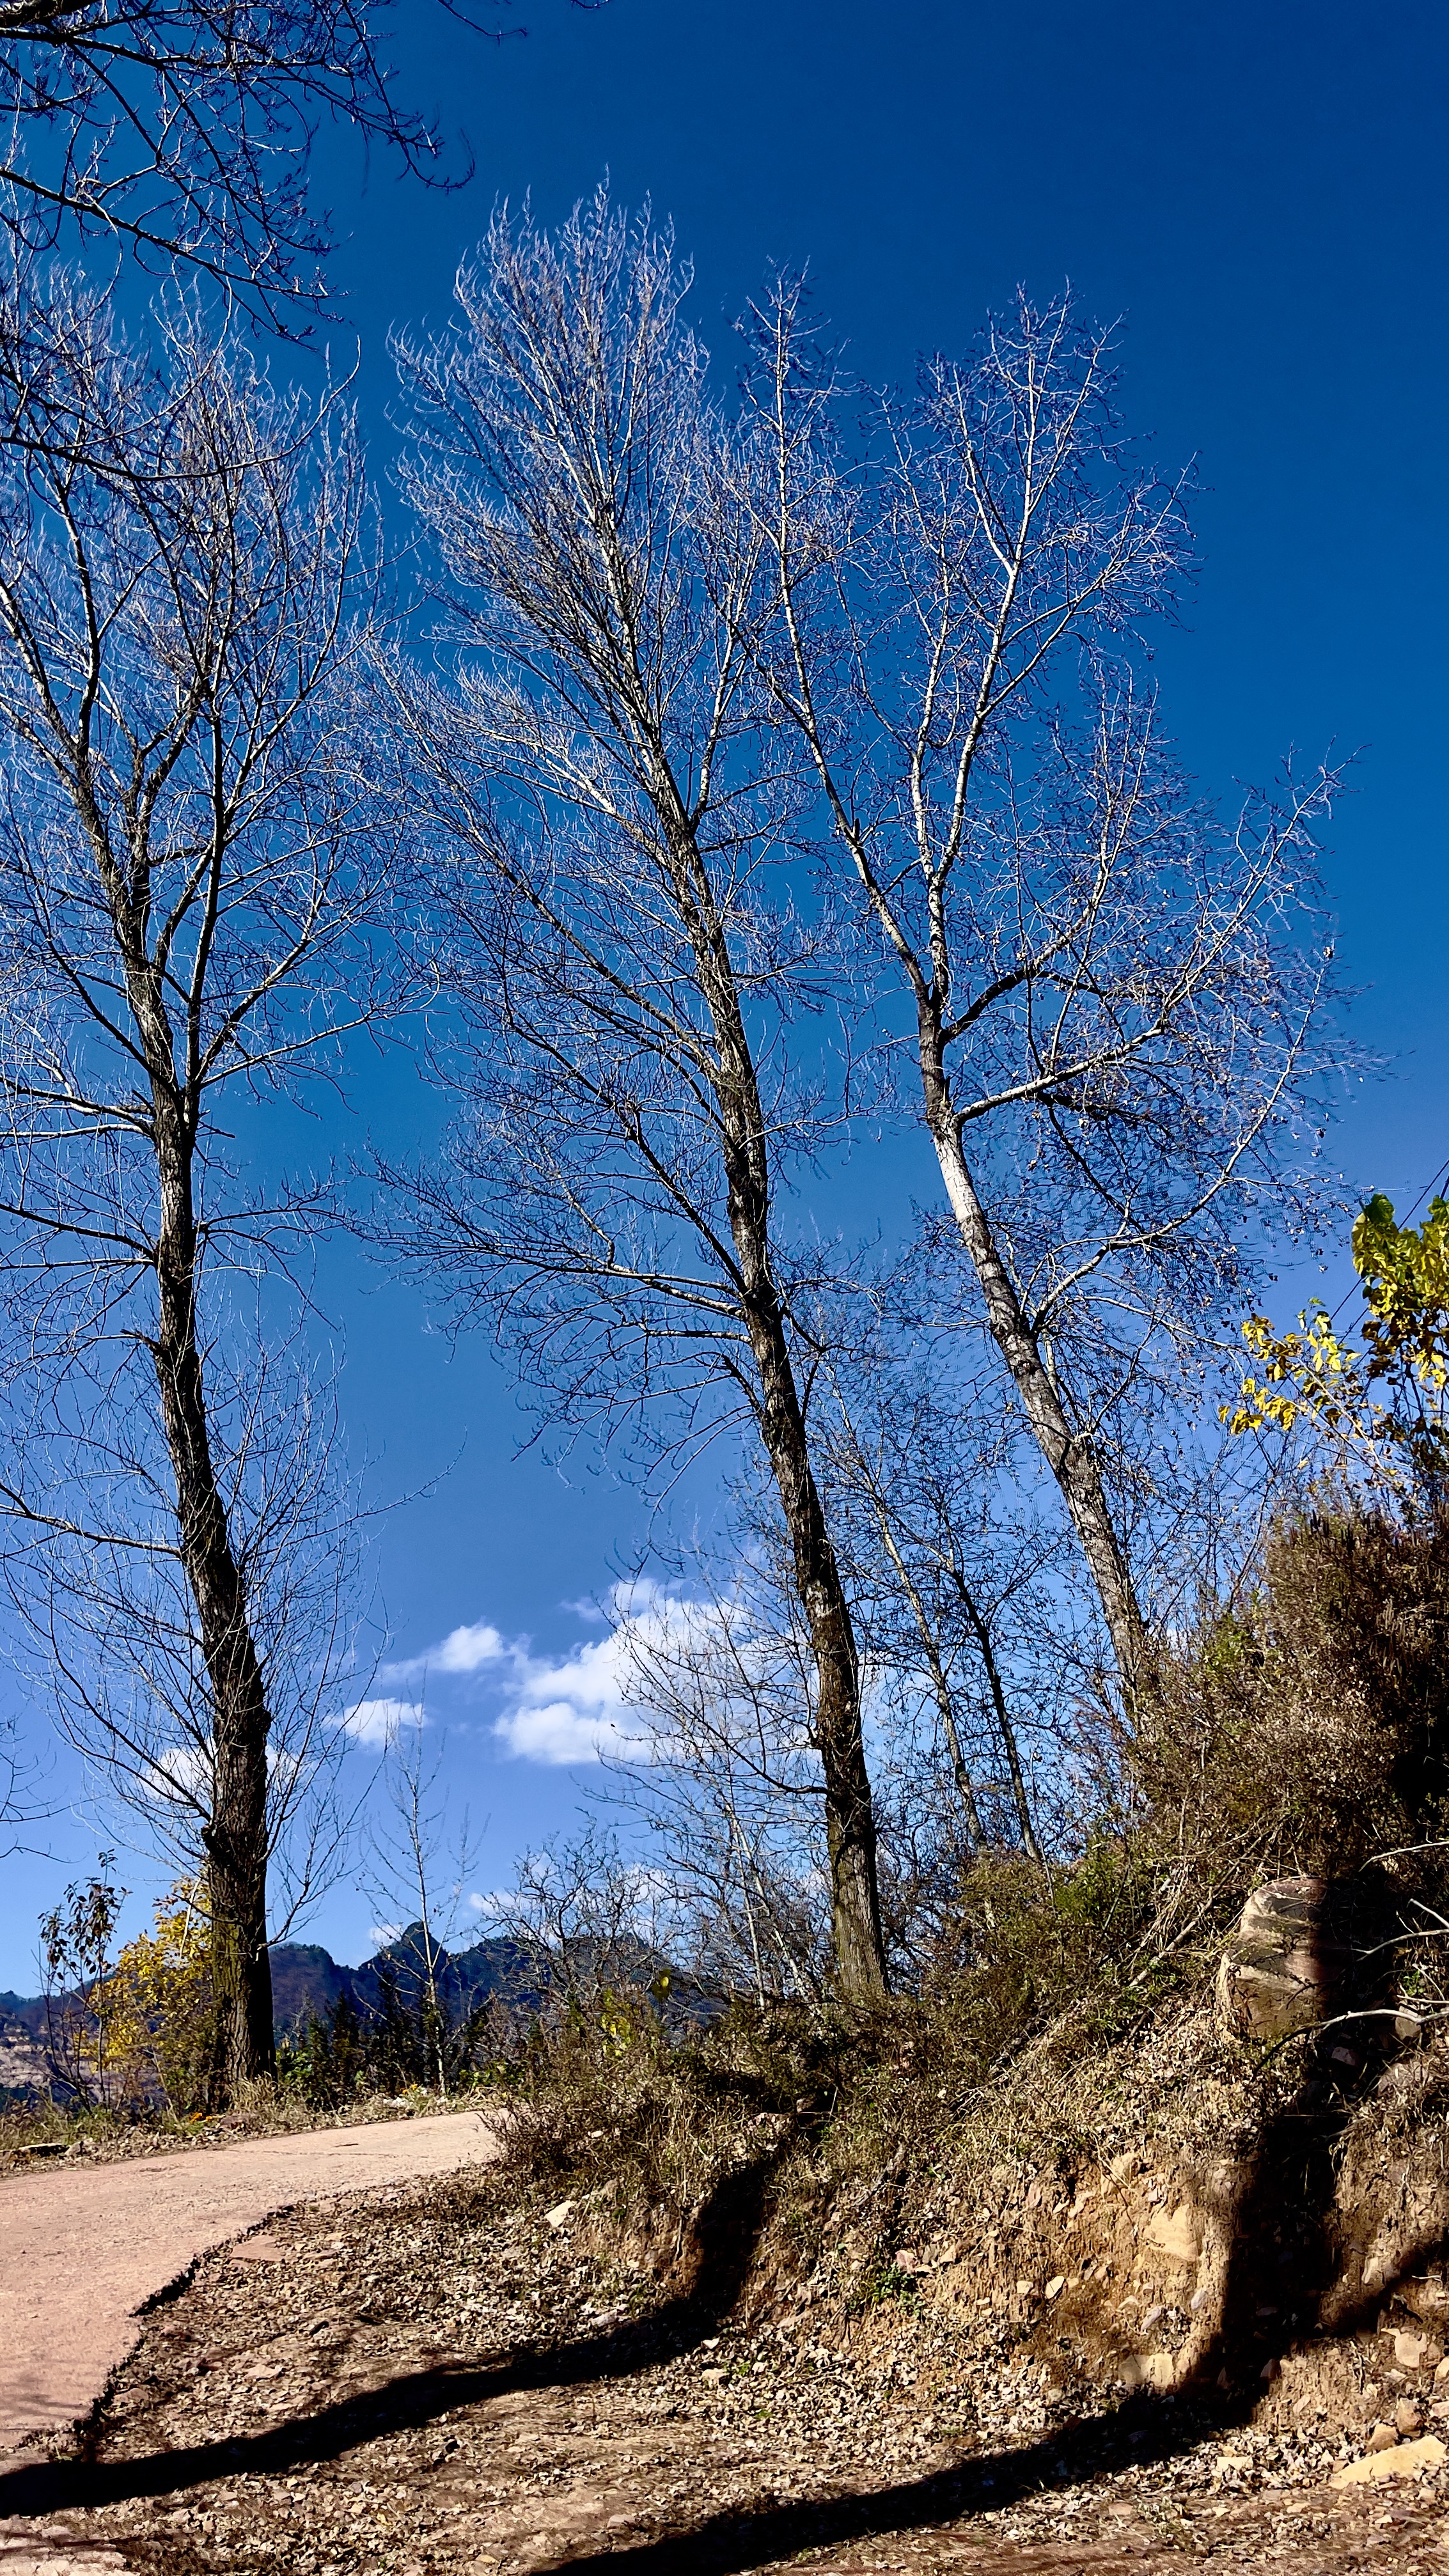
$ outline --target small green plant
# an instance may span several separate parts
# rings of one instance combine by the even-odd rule
[[[284,2092],[316,2109],[335,2109],[370,2094],[435,2096],[440,2088],[449,2096],[485,2080],[505,2081],[505,2061],[482,2055],[493,2033],[493,2014],[486,2001],[453,2022],[439,1999],[421,1980],[407,1993],[395,1970],[379,1970],[379,2008],[363,2014],[345,1992],[325,2015],[312,2015],[300,2029],[283,2037],[277,2056],[277,2079]]]
[[[891,2258],[877,2255],[862,2269],[846,2299],[847,2314],[861,2314],[892,2303],[914,2304],[918,2295],[917,2284],[913,2276],[899,2268]]]
[[[125,2060],[117,2058],[112,2036],[121,2001],[114,1988],[112,1944],[126,1892],[110,1876],[116,1854],[103,1851],[91,1878],[67,1885],[60,1904],[40,1919],[47,2031],[46,2053],[51,2073],[65,2101],[88,2107],[112,2107],[128,2090]]]
[[[359,2019],[350,1996],[342,1994],[325,2017],[313,2014],[300,2030],[285,2035],[277,2048],[277,2081],[284,2094],[299,2098],[313,2108],[338,2108],[367,2090],[367,2063]]]

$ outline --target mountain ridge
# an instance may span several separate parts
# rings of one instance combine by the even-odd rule
[[[356,1968],[335,1960],[323,1944],[282,1942],[271,1946],[274,2034],[278,2042],[302,2030],[312,2018],[325,2019],[345,1996],[363,2019],[381,2013],[389,1984],[405,2005],[415,2005],[423,1980],[422,1924],[411,1924]],[[435,1981],[450,2022],[456,2025],[491,1996],[505,1994],[520,2001],[537,2000],[522,1946],[505,1936],[491,1936],[456,1951],[434,1947]],[[15,2094],[47,2093],[52,2089],[45,2054],[47,1998],[0,1990],[0,2091]]]

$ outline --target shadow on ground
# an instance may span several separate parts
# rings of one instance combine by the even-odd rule
[[[1263,2392],[1263,2371],[1313,2327],[1334,2275],[1334,2149],[1349,2110],[1312,2066],[1298,2095],[1266,2130],[1242,2204],[1220,2331],[1188,2388],[1168,2396],[1137,2395],[1119,2408],[1101,2410],[1022,2448],[988,2454],[886,2489],[704,2518],[688,2530],[568,2558],[571,2575],[701,2576],[738,2576],[801,2551],[935,2528],[1125,2467],[1169,2460],[1204,2437],[1245,2421]],[[45,2515],[176,2494],[223,2479],[282,2476],[341,2456],[381,2436],[419,2429],[459,2410],[522,2391],[566,2388],[626,2377],[699,2345],[728,2315],[745,2283],[767,2207],[775,2157],[726,2177],[701,2213],[696,2232],[700,2263],[692,2290],[635,2321],[549,2349],[517,2350],[490,2363],[435,2367],[265,2431],[129,2460],[39,2464],[0,2476],[0,2517]],[[1333,2318],[1336,2334],[1353,2334],[1393,2291],[1387,2282],[1350,2314]],[[1286,2285],[1281,2302],[1261,2295],[1269,2277]],[[1444,2248],[1415,2249],[1411,2269]]]

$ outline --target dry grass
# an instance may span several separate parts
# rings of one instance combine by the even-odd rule
[[[1449,1831],[1449,1521],[1429,1519],[1409,1528],[1364,1511],[1323,1509],[1282,1526],[1269,1542],[1259,1583],[1239,1607],[1209,1615],[1186,1651],[1161,1659],[1133,1757],[1143,1845],[1164,1870],[1175,1872],[1205,1900],[1239,1905],[1251,1883],[1288,1875],[1344,1876],[1361,1871],[1380,1853],[1432,1843]]]
[[[896,2253],[951,2196],[965,2201],[994,2169],[1066,2176],[1130,2151],[1158,2167],[1214,2155],[1250,2158],[1302,2095],[1335,2136],[1381,2131],[1424,2086],[1406,2061],[1398,2094],[1382,2078],[1397,2047],[1391,2008],[1408,2002],[1436,2031],[1446,1854],[1431,1847],[1444,1823],[1449,1743],[1449,1528],[1402,1529],[1368,1516],[1321,1514],[1277,1533],[1255,1596],[1233,1616],[1215,1614],[1158,1675],[1136,1743],[1137,1811],[1093,1833],[1077,1863],[1051,1877],[1008,1855],[969,1870],[922,1992],[869,2014],[735,2003],[714,2027],[666,2037],[646,1995],[575,2009],[553,2030],[535,2030],[509,2068],[512,2172],[546,2199],[586,2198],[610,2227],[688,2259],[693,2232],[728,2178],[757,2177],[761,2265],[807,2273],[849,2220],[858,2282],[889,2283]],[[1306,2037],[1276,2051],[1234,2040],[1215,2021],[1211,1986],[1222,1944],[1254,1883],[1311,1869],[1342,1881],[1359,1936],[1374,1943],[1373,1998],[1390,2016],[1361,2027],[1358,2071],[1345,2074]]]

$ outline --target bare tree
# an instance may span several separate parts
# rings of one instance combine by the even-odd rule
[[[0,1719],[0,1838],[0,1859],[26,1847],[23,1837],[53,1810],[44,1802],[41,1784],[44,1774],[42,1759],[25,1743],[17,1717],[12,1712]]]
[[[851,1573],[866,1630],[874,1665],[908,1692],[925,1688],[960,1803],[968,1849],[979,1855],[1000,1835],[982,1813],[987,1784],[994,1790],[1004,1766],[1012,1822],[1023,1846],[1040,1865],[1043,1854],[1023,1769],[1019,1729],[1009,1703],[1002,1630],[1008,1607],[1039,1588],[1057,1550],[1052,1535],[1012,1527],[1012,1508],[1005,1495],[1013,1463],[1009,1428],[989,1443],[961,1438],[963,1415],[939,1407],[939,1383],[926,1387],[881,1387],[868,1427],[837,1384],[841,1434],[833,1460],[835,1476],[855,1507]]]
[[[254,1179],[260,1143],[311,1076],[335,1079],[342,1033],[370,1023],[390,996],[375,930],[387,872],[369,763],[375,743],[361,682],[368,611],[364,483],[351,422],[275,392],[254,357],[172,315],[157,364],[116,341],[97,302],[72,294],[52,306],[50,364],[85,432],[77,462],[44,445],[8,453],[0,486],[0,716],[4,722],[3,1023],[10,1386],[20,1438],[5,1477],[14,1590],[55,1655],[65,1710],[79,1737],[165,1826],[190,1813],[205,1851],[221,2075],[234,2084],[272,2063],[266,1876],[275,1834],[319,1746],[319,1712],[346,1649],[339,1599],[338,1509],[286,1269],[326,1213],[322,1185],[267,1190]]]
[[[615,1835],[587,1819],[580,1827],[522,1855],[511,1890],[495,1892],[486,1905],[485,1917],[512,1949],[519,1966],[511,1995],[500,1999],[504,2009],[555,2028],[567,2014],[586,2014],[607,2036],[618,2013],[628,2018],[624,1997],[659,1984],[679,1926],[680,1910],[670,1885],[622,1851]]]
[[[1081,1544],[1128,1699],[1140,1666],[1143,1628],[1120,1483],[1108,1474],[1114,1423],[1151,1412],[1154,1380],[1174,1405],[1201,1388],[1201,1335],[1245,1301],[1252,1228],[1291,1234],[1315,1219],[1307,1181],[1325,1055],[1328,943],[1318,910],[1312,830],[1334,783],[1323,773],[1221,826],[1173,767],[1142,672],[1137,631],[1170,608],[1188,559],[1181,489],[1135,464],[1114,411],[1109,334],[1079,327],[1065,301],[992,324],[971,364],[929,361],[912,396],[879,399],[869,454],[851,451],[840,432],[841,388],[789,281],[751,322],[754,441],[733,494],[772,551],[779,618],[760,664],[777,710],[809,747],[829,836],[899,977],[906,1015],[892,1042],[914,1058],[917,1097],[975,1296]]]
[[[469,176],[468,157],[449,175],[435,124],[399,102],[377,35],[384,10],[361,0],[120,0],[5,0],[0,7],[0,89],[9,143],[0,164],[0,216],[21,254],[70,244],[128,248],[151,269],[183,264],[210,277],[275,326],[296,330],[323,296],[329,224],[310,204],[307,166],[314,134],[322,121],[348,125],[433,183]]]
[[[852,1617],[810,1454],[811,1345],[800,1302],[819,1254],[787,1241],[778,1209],[780,1172],[815,1150],[838,1114],[791,1062],[792,1019],[827,995],[834,972],[829,919],[795,913],[784,833],[795,789],[748,683],[755,622],[772,614],[762,542],[744,515],[722,507],[707,453],[722,432],[703,391],[704,358],[679,314],[688,279],[646,219],[632,226],[601,197],[576,212],[555,240],[500,213],[460,289],[463,323],[444,339],[399,350],[413,420],[405,483],[451,574],[463,647],[456,691],[396,684],[409,719],[453,946],[446,965],[470,1032],[444,1068],[469,1097],[469,1118],[442,1172],[416,1178],[398,1248],[434,1265],[458,1312],[500,1315],[556,1420],[651,1418],[666,1445],[707,1439],[738,1419],[753,1426],[773,1478],[812,1662],[810,1724],[824,1783],[836,1973],[845,1994],[869,1998],[884,1987],[873,1825]]]
[[[891,1708],[901,1748],[892,1758],[899,1773],[921,1758],[950,1772],[960,1815],[953,1839],[970,1858],[1019,1847],[1044,1869],[1052,1849],[1071,1850],[1079,1835],[1081,1790],[1088,1771],[1109,1800],[1113,1784],[1102,1772],[1103,1709],[1095,1689],[1095,1630],[1080,1583],[1080,1561],[1054,1507],[1026,1424],[1002,1405],[984,1334],[936,1328],[911,1307],[908,1281],[890,1280],[880,1295],[882,1324],[873,1338],[841,1343],[830,1365],[836,1422],[825,1466],[874,1690]]]
[[[119,1834],[136,1825],[177,1874],[226,1881],[211,1865],[222,1799],[234,1792],[239,1756],[219,1765],[214,1686],[184,1545],[163,1482],[154,1371],[142,1346],[117,1365],[135,1324],[119,1311],[90,1339],[82,1323],[64,1350],[35,1343],[39,1278],[21,1251],[11,1294],[6,1467],[0,1477],[8,1588],[33,1645],[29,1682],[35,1706],[50,1708],[91,1767],[93,1793]],[[265,1937],[282,1940],[338,1867],[349,1823],[338,1793],[343,1740],[334,1723],[339,1680],[353,1665],[358,1557],[356,1498],[341,1475],[335,1398],[297,1332],[288,1336],[237,1280],[230,1295],[213,1274],[206,1296],[205,1407],[210,1455],[268,1715],[260,1788],[233,1806],[234,1839],[245,1853],[255,1837],[266,1879]]]
[[[645,1864],[672,1893],[678,1915],[674,1938],[699,1978],[714,1990],[817,2000],[828,1982],[829,1929],[822,1897],[830,1879],[820,1766],[808,1722],[810,1647],[774,1515],[766,1513],[760,1546],[743,1527],[731,1535],[729,1577],[722,1581],[700,1552],[691,1561],[688,1590],[643,1604],[629,1594],[620,1633],[624,1693],[630,1709],[631,1754],[612,1768],[606,1796],[642,1828]]]
[[[446,2098],[459,2067],[459,2051],[453,2044],[455,2018],[466,2026],[469,2018],[449,1978],[450,1948],[462,1923],[473,1854],[467,1810],[454,1822],[438,1786],[446,1739],[429,1750],[422,1709],[392,1726],[384,1752],[382,1809],[374,1816],[371,1838],[374,1889],[380,1908],[417,1908],[409,1921],[390,1937],[390,1959],[408,1968],[415,1990],[419,2039],[440,2096]]]

